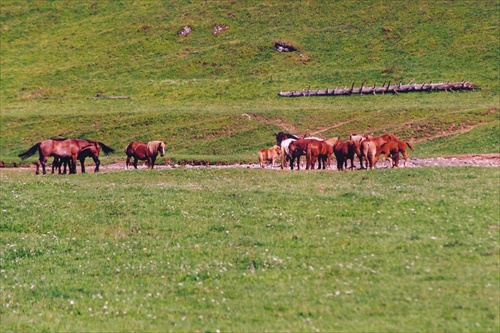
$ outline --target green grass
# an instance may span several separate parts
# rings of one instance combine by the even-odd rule
[[[499,4],[491,1],[413,3],[402,6],[396,2],[367,1],[350,3],[344,1],[319,3],[270,1],[256,3],[216,1],[204,2],[177,1],[173,3],[125,2],[116,1],[96,4],[92,1],[64,2],[2,1],[0,18],[2,33],[0,37],[2,135],[0,139],[1,160],[8,164],[19,163],[17,155],[38,141],[57,136],[80,137],[102,141],[121,151],[130,141],[163,139],[169,146],[169,156],[172,160],[203,159],[236,162],[240,160],[253,161],[258,150],[273,144],[273,134],[283,129],[282,125],[299,133],[321,132],[325,137],[346,136],[353,132],[375,133],[392,132],[407,140],[426,141],[457,132],[457,143],[468,147],[467,152],[499,152],[496,145],[468,145],[469,139],[460,135],[462,129],[485,124],[490,136],[497,136],[499,98],[498,62],[500,53],[497,33]],[[469,80],[480,86],[481,91],[456,93],[416,93],[398,96],[361,96],[287,99],[278,97],[277,92],[284,90],[330,88],[357,83],[407,82],[413,79],[417,82]],[[281,53],[274,51],[273,42],[278,39],[297,45],[299,52]],[[95,100],[96,93],[130,96],[129,100]],[[175,34],[183,25],[191,25],[194,30],[188,37],[180,38]],[[432,149],[438,154],[454,154],[457,149],[439,145]],[[211,32],[216,23],[229,25],[229,29],[214,37]],[[249,121],[242,114],[258,115],[262,119]]]
[[[500,223],[498,218],[499,174],[497,168],[426,168],[359,172],[279,172],[243,169],[178,169],[167,171],[111,172],[100,174],[37,177],[26,171],[2,171],[1,267],[2,289],[2,326],[4,331],[85,331],[163,330],[170,331],[346,331],[499,331],[498,230],[489,228]]]
[[[499,168],[423,168],[361,172],[278,172],[247,169],[184,169],[34,177],[32,169],[2,170],[0,231],[1,331],[433,331],[499,331],[498,236],[499,214]],[[21,162],[17,155],[37,142],[52,137],[83,137],[104,142],[117,150],[117,154],[101,159],[106,163],[126,160],[122,151],[130,141],[165,140],[168,154],[158,162],[208,161],[212,163],[256,162],[257,150],[275,144],[274,134],[284,129],[326,137],[392,132],[414,143],[416,157],[499,152],[499,2],[491,1],[385,2],[377,1],[204,1],[145,2],[139,1],[0,1],[0,106],[1,112],[0,161],[28,166],[36,157]],[[278,91],[331,88],[357,83],[409,82],[469,81],[481,86],[479,91],[289,99],[277,97]],[[272,42],[280,39],[296,45],[298,53],[277,53]],[[179,38],[175,33],[186,24],[195,29],[189,37]],[[229,29],[214,37],[211,30],[215,24],[227,24]],[[129,99],[96,99],[95,94],[126,95]]]

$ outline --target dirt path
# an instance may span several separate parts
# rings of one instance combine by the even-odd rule
[[[462,155],[431,158],[419,159],[421,158],[410,158],[407,166],[408,168],[449,166],[467,166],[490,167],[500,167],[500,154],[470,154],[468,155]],[[222,165],[208,165],[199,163],[199,165],[192,164],[180,165],[155,165],[155,169],[160,170],[167,170],[181,167],[188,168],[260,168],[259,163]],[[111,171],[125,171],[125,162],[105,165],[101,164],[100,171],[104,172]],[[35,168],[33,165],[33,167],[9,168],[0,168],[0,170],[7,170],[30,171],[34,172]],[[92,172],[93,168],[93,164],[86,165],[88,172]],[[148,169],[145,165],[142,164],[137,167],[140,169]],[[273,169],[275,170],[281,170],[277,163]],[[359,161],[355,161],[355,166],[359,168]],[[402,167],[403,160],[400,160],[400,167]],[[337,169],[333,162],[332,165],[333,169]],[[380,162],[376,165],[381,168]],[[265,169],[270,169],[268,164]],[[81,171],[78,167],[78,173]],[[388,165],[387,160],[385,165]]]
[[[407,167],[412,168],[423,167],[446,166],[469,166],[492,167],[500,167],[500,154],[471,154],[469,155],[462,155],[422,159],[416,158],[410,158]],[[158,165],[154,168],[163,169],[171,169],[179,167],[192,168],[260,168],[259,163],[252,163],[250,164],[215,165],[195,165],[191,164],[185,165]],[[102,171],[112,171],[125,170],[125,163],[115,163],[117,164],[103,165],[101,167]],[[140,165],[139,169],[146,169],[146,165]],[[280,166],[275,165],[274,169],[280,169]],[[354,164],[359,168],[359,161]],[[400,159],[400,166],[404,162]],[[385,165],[389,165],[387,161]],[[380,168],[380,163],[378,165]]]

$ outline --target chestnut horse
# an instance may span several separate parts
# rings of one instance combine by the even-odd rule
[[[82,173],[85,173],[85,166],[84,164],[85,158],[90,157],[94,160],[95,168],[94,172],[99,172],[100,161],[98,157],[99,155],[100,147],[94,142],[83,148],[78,154],[77,159],[80,161]],[[67,157],[61,158],[55,156],[52,165],[52,174],[54,173],[54,169],[57,168],[59,174],[66,173],[68,165],[71,173],[73,166],[71,158]],[[64,171],[62,172],[60,167],[64,167]],[[80,140],[79,138],[74,140]]]
[[[372,140],[373,144],[375,144],[376,148],[377,149],[387,142],[394,142],[398,141],[398,139],[395,135],[391,134],[384,134],[380,136],[375,137],[370,135],[354,134],[350,135],[350,140],[354,141],[360,145],[363,140],[368,139]],[[361,169],[363,169],[363,158],[362,154],[358,154],[359,162],[360,160]],[[368,165],[365,166],[368,168]],[[367,161],[366,164],[368,163]]]
[[[350,170],[354,169],[354,155],[361,155],[359,143],[351,140],[344,141],[339,139],[335,144],[333,148],[334,153],[337,161],[337,169],[340,171],[347,167],[347,161],[350,160],[351,164]]]
[[[133,164],[135,169],[137,169],[137,164],[138,160],[146,160],[148,164],[148,168],[153,169],[158,153],[163,157],[165,154],[165,143],[162,141],[151,141],[146,144],[138,141],[133,141],[126,147],[125,152],[127,156],[126,165],[127,170],[130,164],[131,158],[135,158]]]
[[[271,164],[271,169],[273,168],[276,160],[281,154],[281,148],[276,145],[268,149],[262,149],[258,152],[258,156],[261,168],[265,167],[266,162],[270,162]]]
[[[376,161],[378,160],[380,155],[384,153],[384,157],[382,160],[382,164],[384,164],[387,157],[390,161],[390,164],[393,168],[394,166],[398,167],[399,161],[399,153],[403,154],[404,162],[404,167],[406,167],[408,159],[408,155],[405,148],[409,147],[413,152],[414,150],[410,143],[403,141],[399,140],[396,142],[388,142],[383,145],[377,149],[376,154]],[[394,161],[391,160],[394,159]]]
[[[92,156],[96,164],[95,172],[99,172],[99,166],[100,162],[98,158],[99,151],[102,149],[105,154],[113,153],[115,150],[100,142],[83,139],[51,139],[40,142],[38,142],[25,152],[17,156],[24,160],[39,151],[39,158],[36,165],[36,174],[39,174],[39,167],[42,166],[43,174],[46,174],[46,164],[50,156],[63,160],[70,160],[70,173],[76,173],[76,162],[81,152],[84,157]],[[82,164],[82,171],[84,172],[83,158],[80,160]]]
[[[298,140],[292,141],[289,145],[289,150],[291,158],[290,159],[290,166],[292,171],[293,169],[295,159],[296,161],[297,159],[297,170],[300,170],[300,158],[302,155],[306,155],[306,160],[307,158],[307,146],[313,141],[318,141],[314,139],[300,139]],[[306,170],[307,168],[307,160],[306,162]]]
[[[306,169],[314,169],[314,166],[317,160],[318,162],[318,169],[326,169],[327,164],[330,169],[330,164],[331,158],[333,151],[333,146],[327,142],[322,140],[313,140],[307,145],[306,158],[307,163],[306,165]]]

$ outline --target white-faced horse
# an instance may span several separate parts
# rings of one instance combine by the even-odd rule
[[[138,160],[146,160],[149,168],[153,169],[156,159],[159,153],[163,157],[165,154],[165,143],[162,141],[151,141],[146,144],[138,141],[132,142],[126,147],[125,152],[127,156],[126,165],[127,170],[133,157],[134,161],[133,164],[135,169],[137,169],[137,164]]]

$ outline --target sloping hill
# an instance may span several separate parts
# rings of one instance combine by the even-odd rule
[[[326,137],[358,132],[380,133],[389,130],[410,139],[424,140],[486,124],[485,131],[475,130],[486,142],[495,137],[493,122],[498,124],[499,90],[498,70],[499,56],[498,30],[499,4],[495,2],[460,2],[410,3],[369,1],[357,2],[288,2],[176,1],[163,3],[118,1],[106,2],[1,2],[1,74],[2,134],[0,145],[3,160],[15,161],[18,153],[32,143],[52,136],[68,136],[94,138],[122,148],[130,141],[163,138],[169,144],[169,156],[174,159],[203,157],[230,161],[254,158],[255,151],[273,143],[273,134],[289,124],[299,132],[320,132]],[[281,90],[332,88],[366,80],[368,84],[412,80],[416,82],[469,80],[481,87],[481,91],[462,93],[429,93],[395,96],[359,96],[285,100],[276,95]],[[275,40],[284,40],[294,45],[298,52],[279,53],[273,48]],[[97,94],[129,96],[128,99],[113,100],[92,98]],[[191,26],[192,32],[186,37],[176,36],[182,26]],[[215,36],[212,31],[217,23],[227,28]],[[442,147],[442,154],[456,153],[453,147]],[[488,152],[499,151],[495,144],[480,150]]]

